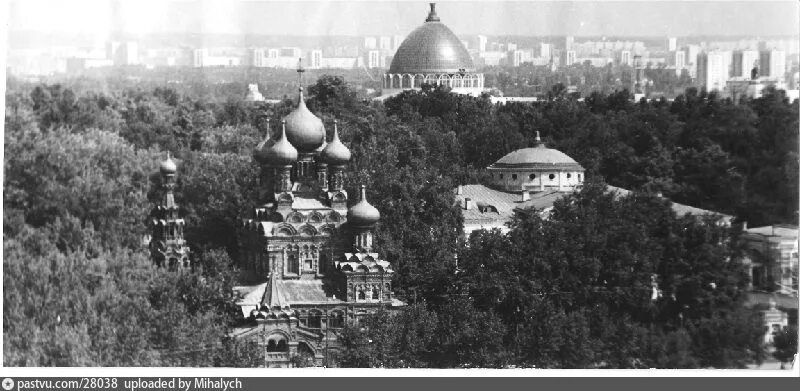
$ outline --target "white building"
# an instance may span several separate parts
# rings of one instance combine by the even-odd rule
[[[548,43],[541,43],[540,46],[540,57],[543,57],[549,59],[552,57],[552,45]]]
[[[759,67],[760,56],[758,52],[754,50],[742,50],[733,52],[733,60],[731,77],[742,77],[751,78],[751,72],[754,67]]]
[[[729,57],[725,52],[717,51],[705,52],[698,55],[698,62],[697,71],[698,83],[708,91],[716,90],[721,91],[724,89],[729,78]]]

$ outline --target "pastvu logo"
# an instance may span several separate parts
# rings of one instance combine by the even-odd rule
[[[2,388],[7,391],[9,391],[13,389],[14,387],[14,383],[13,379],[9,378],[4,378],[2,381]]]

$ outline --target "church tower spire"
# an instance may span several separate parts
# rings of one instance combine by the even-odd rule
[[[178,216],[178,207],[174,198],[174,191],[176,183],[177,166],[168,152],[167,159],[160,164],[161,184],[161,196],[158,203],[151,212],[150,217],[151,238],[150,245],[151,256],[155,264],[159,267],[167,266],[170,271],[190,267],[189,250],[183,237],[185,224],[184,220]]]

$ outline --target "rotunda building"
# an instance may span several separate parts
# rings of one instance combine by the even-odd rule
[[[551,190],[564,191],[572,191],[581,186],[584,180],[585,169],[578,163],[566,154],[556,149],[547,148],[537,132],[535,146],[514,151],[506,155],[487,168],[491,176],[492,187],[508,192],[538,192]]]
[[[395,53],[388,72],[383,76],[383,96],[390,96],[409,89],[421,89],[422,84],[443,85],[452,87],[452,92],[477,96],[484,91],[484,75],[477,72],[470,55],[458,37],[444,24],[440,20],[435,10],[435,3],[430,3],[431,8],[424,24],[413,30],[401,44]]]

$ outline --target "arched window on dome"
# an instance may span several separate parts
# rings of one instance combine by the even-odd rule
[[[512,180],[516,181],[518,177],[517,174],[512,174]]]
[[[566,176],[567,179],[570,179],[571,177],[571,173],[567,173]]]
[[[529,176],[529,180],[534,180],[536,179],[536,175],[534,174],[530,174]]]
[[[555,174],[550,174],[549,177],[550,181],[551,180],[555,179]]]

